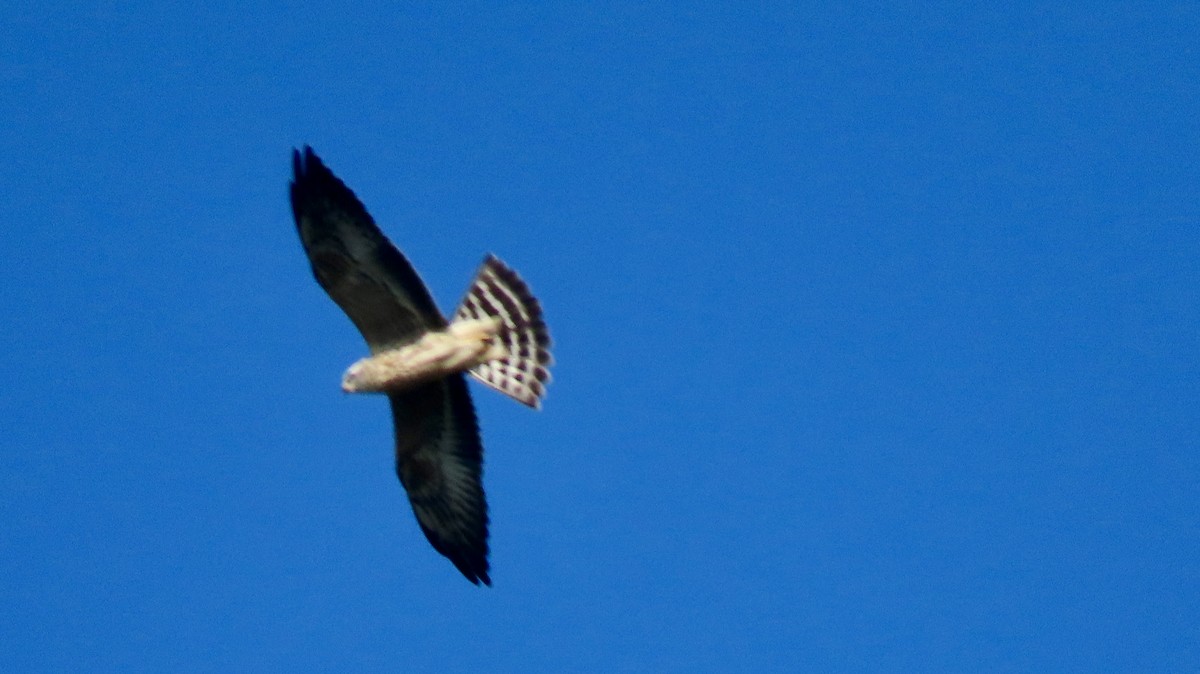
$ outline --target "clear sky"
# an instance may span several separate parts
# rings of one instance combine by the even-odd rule
[[[968,3],[482,3],[250,3],[219,0],[175,8],[144,2],[6,4],[0,12],[0,419],[0,671],[1196,671],[1200,664],[1200,10],[1195,3],[1013,3],[967,10]],[[359,334],[311,278],[286,202],[291,148],[311,143],[409,257],[447,311],[487,250],[519,269],[545,305],[558,359],[545,409],[536,413],[473,384],[484,436],[494,589],[473,587],[422,538],[394,472],[387,402],[340,392],[341,371],[366,351]]]

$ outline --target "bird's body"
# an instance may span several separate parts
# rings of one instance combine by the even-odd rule
[[[350,318],[365,339],[372,354],[347,369],[342,388],[350,392],[376,392],[388,395],[395,429],[397,474],[406,491],[421,529],[435,549],[449,559],[471,582],[489,584],[487,506],[481,482],[482,452],[477,420],[463,372],[531,407],[539,407],[549,376],[549,338],[538,303],[518,275],[493,256],[486,256],[453,320],[448,323],[406,258],[383,235],[355,195],[308,148],[294,153],[291,201],[297,229],[317,281]]]
[[[358,361],[347,370],[343,378],[342,389],[349,393],[396,393],[412,388],[417,385],[469,370],[490,361],[503,359],[506,352],[495,340],[501,327],[498,318],[454,320],[445,330],[428,332],[415,342],[401,347],[383,351]]]

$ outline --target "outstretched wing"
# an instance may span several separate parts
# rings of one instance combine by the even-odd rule
[[[408,261],[384,236],[353,192],[325,166],[309,146],[293,153],[294,178],[291,184],[291,201],[297,228],[317,281],[348,316],[362,334],[373,353],[413,342],[428,330],[445,328],[446,323],[425,286]]]
[[[396,431],[397,457],[397,473],[406,490],[421,529],[434,548],[451,561],[469,581],[490,586],[488,555],[488,513],[481,481],[482,453],[476,417],[465,379],[462,374],[455,374],[410,391],[389,395]]]
[[[326,167],[309,147],[293,154],[294,178],[291,187],[291,200],[297,228],[317,281],[356,325],[373,353],[415,342],[428,331],[448,326],[424,285],[404,256],[384,237],[353,192]],[[491,584],[488,574],[487,507],[481,483],[482,453],[476,417],[463,375],[458,374],[390,396],[396,439],[396,470],[406,490],[420,526],[434,548],[449,559],[473,583]]]
[[[533,408],[539,408],[550,378],[548,368],[552,362],[549,333],[544,321],[540,304],[518,274],[490,253],[478,270],[466,294],[456,311],[455,320],[491,317],[500,319],[500,329],[494,340],[504,349],[505,356],[476,366],[469,373],[479,381]]]

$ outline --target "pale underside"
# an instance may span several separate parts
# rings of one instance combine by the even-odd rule
[[[482,364],[505,357],[507,350],[495,339],[501,327],[501,320],[496,317],[486,317],[479,319],[461,319],[453,321],[445,330],[427,332],[416,342],[397,348],[378,352],[353,364],[345,373],[342,383],[343,390],[349,393],[387,393],[400,392],[449,375],[470,370]]]

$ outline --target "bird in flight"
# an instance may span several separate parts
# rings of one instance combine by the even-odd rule
[[[419,526],[435,550],[447,557],[470,582],[490,586],[487,506],[481,481],[482,449],[477,420],[464,373],[530,407],[539,408],[549,379],[550,340],[539,303],[521,278],[496,257],[486,256],[450,322],[446,320],[408,260],[382,233],[355,194],[307,147],[294,151],[290,197],[297,230],[317,282],[352,321],[368,344],[370,356],[353,364],[342,377],[345,392],[382,393],[389,399],[394,425],[396,471],[410,501]]]

